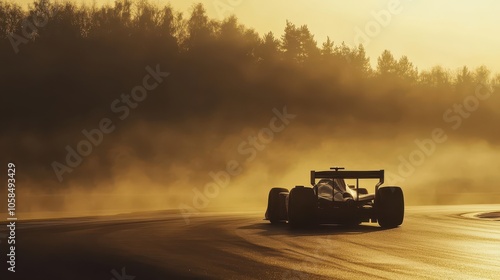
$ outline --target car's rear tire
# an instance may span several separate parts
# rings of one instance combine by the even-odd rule
[[[287,220],[286,201],[286,196],[280,195],[280,193],[289,193],[288,189],[284,188],[272,188],[269,193],[268,200],[268,205],[265,216],[271,223],[271,224],[275,224],[284,222]]]
[[[316,202],[316,197],[312,188],[308,187],[299,187],[301,186],[291,189],[288,199],[288,221],[291,227],[296,228],[301,228],[313,225],[315,224],[317,203]]]
[[[384,228],[393,228],[397,227],[402,224],[404,217],[404,198],[402,189],[400,187],[392,186],[390,187],[383,187],[379,188],[376,194],[375,199],[375,208],[377,212],[377,217],[379,225]]]

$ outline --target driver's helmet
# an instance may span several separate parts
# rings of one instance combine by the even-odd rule
[[[314,189],[318,196],[318,197],[330,200],[332,200],[334,182],[330,179],[321,179],[314,187]]]
[[[345,201],[348,199],[352,199],[353,197],[351,193],[349,188],[347,188],[344,179],[321,179],[314,187],[314,191],[317,193],[318,197],[330,200],[341,201]]]

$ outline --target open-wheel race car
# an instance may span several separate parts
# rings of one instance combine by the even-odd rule
[[[288,222],[293,227],[302,227],[320,224],[332,224],[357,225],[363,222],[377,223],[383,228],[394,228],[402,224],[404,217],[404,198],[402,189],[397,186],[381,186],[384,182],[384,170],[368,171],[347,171],[340,167],[335,167],[325,171],[311,171],[311,187],[296,186],[289,191],[285,188],[272,188],[269,193],[267,210],[265,216],[272,224]],[[375,193],[370,194],[367,189],[359,187],[360,179],[378,179],[375,188]],[[348,185],[346,181],[353,181],[356,185]]]

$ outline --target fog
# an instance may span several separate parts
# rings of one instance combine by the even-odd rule
[[[12,21],[1,21],[2,34],[0,74],[2,79],[1,145],[4,165],[9,159],[16,163],[18,211],[34,217],[97,214],[181,208],[183,212],[264,210],[269,189],[274,186],[290,187],[309,184],[309,171],[341,166],[351,169],[386,169],[386,184],[402,185],[407,204],[495,203],[500,197],[496,187],[499,132],[493,127],[500,119],[497,109],[499,76],[486,68],[449,70],[438,67],[420,71],[404,58],[396,58],[388,51],[381,54],[377,68],[371,69],[362,46],[351,48],[341,44],[318,43],[306,27],[287,22],[283,38],[257,33],[232,18],[221,21],[209,19],[198,5],[190,15],[181,16],[171,7],[158,7],[147,4],[128,5],[126,1],[103,8],[77,7],[71,4],[49,4],[41,0],[41,11],[52,15],[28,42],[18,44],[18,54],[13,48],[8,31],[23,35],[20,22],[29,15],[2,1],[1,16]],[[362,186],[373,189],[373,181]]]

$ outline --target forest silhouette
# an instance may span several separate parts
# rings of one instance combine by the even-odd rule
[[[307,26],[284,21],[284,32],[282,36],[271,33],[261,34],[242,24],[233,16],[220,20],[210,19],[201,3],[194,6],[189,14],[182,14],[169,5],[159,7],[146,1],[117,0],[113,5],[100,6],[38,0],[26,9],[8,2],[0,1],[0,71],[3,107],[1,121],[3,154],[21,163],[24,183],[49,193],[75,185],[94,186],[104,183],[111,184],[133,162],[134,168],[149,167],[144,172],[153,181],[167,184],[179,176],[179,168],[189,169],[186,174],[194,174],[223,166],[228,159],[224,153],[216,154],[222,143],[231,137],[239,138],[245,128],[259,128],[268,122],[273,108],[286,108],[298,116],[294,125],[307,135],[314,135],[317,142],[330,141],[346,136],[358,139],[380,139],[389,142],[398,135],[427,135],[432,128],[443,124],[443,113],[455,103],[459,103],[479,89],[498,92],[500,77],[484,66],[472,69],[466,66],[452,70],[437,66],[430,69],[418,69],[407,56],[396,57],[387,49],[377,59],[376,67],[372,67],[363,46],[350,46],[327,37],[319,43]],[[64,160],[67,145],[74,146],[83,137],[80,131],[97,127],[101,117],[111,117],[110,104],[123,93],[127,93],[142,81],[148,67],[157,67],[172,74],[142,102],[124,122],[116,122],[116,132],[106,136],[101,145],[74,171],[65,175],[65,181],[57,182],[51,162]],[[493,98],[483,103],[468,124],[450,133],[463,141],[484,140],[493,145],[499,145],[498,130],[486,127],[484,123],[499,123],[498,100]],[[307,136],[300,148],[306,150],[314,145]],[[294,145],[296,139],[282,138],[278,143]],[[123,153],[134,160],[127,163],[119,156]]]

